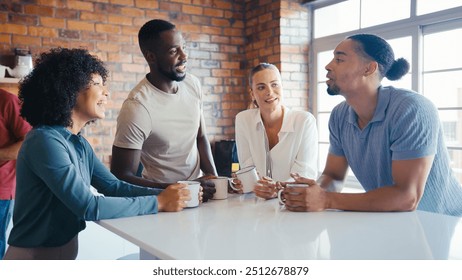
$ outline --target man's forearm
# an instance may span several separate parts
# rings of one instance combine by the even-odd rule
[[[159,188],[164,189],[172,183],[161,183],[151,180],[137,176],[134,174],[117,174],[113,172],[115,176],[119,179],[135,185],[153,188]]]
[[[335,180],[331,177],[325,174],[322,174],[317,180],[317,182],[325,191],[330,192],[340,192],[343,188],[343,184],[344,182],[340,180]]]
[[[204,137],[200,137],[198,140],[198,145],[197,143],[200,159],[200,167],[203,172],[208,175],[218,175],[216,169],[214,162],[210,144],[205,136]]]

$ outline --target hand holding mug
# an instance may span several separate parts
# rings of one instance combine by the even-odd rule
[[[158,204],[158,211],[173,212],[181,211],[186,206],[186,202],[191,199],[189,190],[186,188],[186,184],[180,184],[178,183],[170,185],[157,196]]]
[[[317,184],[315,180],[305,178],[297,176],[294,177],[298,177],[295,183],[288,183],[284,189],[278,192],[278,196],[280,203],[285,205],[286,209],[290,211],[304,212],[309,211],[322,211],[328,208],[328,202],[326,192]]]
[[[277,182],[271,179],[270,177],[264,176],[263,178],[258,181],[254,189],[254,192],[256,196],[261,198],[268,199],[274,198],[278,197],[278,189],[282,189],[282,184],[281,182]]]
[[[242,189],[242,185],[241,181],[237,178],[237,176],[234,171],[231,175],[232,176],[231,180],[231,184],[228,189],[228,193],[237,193],[241,194],[243,193]]]
[[[206,202],[213,197],[213,196],[216,191],[214,182],[211,180],[217,178],[217,176],[213,175],[205,175],[203,176],[198,178],[193,181],[195,181],[200,182],[203,192],[201,199],[202,202]]]
[[[288,203],[290,206],[290,199],[292,198],[296,198],[294,199],[300,198],[297,200],[301,200],[303,199],[301,195],[303,195],[305,189],[309,187],[309,185],[308,184],[298,183],[287,183],[284,188],[279,190],[277,194],[280,203],[287,206]]]
[[[231,186],[234,190],[238,191],[242,191],[242,193],[248,193],[252,192],[259,179],[259,177],[255,166],[248,166],[246,167],[241,169],[235,172],[235,174],[238,180],[233,180],[233,185],[235,186]],[[237,188],[238,183],[241,188]]]
[[[189,198],[186,202],[185,208],[191,208],[199,206],[200,203],[202,203],[202,198],[203,194],[202,192],[202,188],[199,182],[195,181],[178,181],[178,183],[183,184],[185,184],[187,189],[190,193]]]
[[[232,186],[233,182],[233,180],[234,179],[223,176],[219,176],[210,180],[214,183],[216,192],[213,194],[213,198],[211,199],[226,199],[228,196],[228,189],[234,187]]]

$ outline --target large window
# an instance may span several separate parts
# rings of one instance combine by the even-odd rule
[[[326,73],[325,66],[333,57],[332,51],[341,40],[350,35],[357,33],[373,33],[383,37],[392,45],[396,57],[404,57],[411,63],[411,71],[399,81],[389,81],[384,79],[383,84],[412,89],[428,97],[438,108],[447,146],[450,154],[452,167],[460,182],[462,182],[462,57],[459,52],[462,48],[462,2],[458,0],[441,0],[437,1],[421,0],[350,0],[346,1],[322,0],[311,3],[313,33],[312,56],[315,70],[312,74],[311,90],[314,113],[318,120],[319,138],[319,172],[323,170],[329,146],[328,122],[332,108],[344,98],[329,96],[326,92],[325,77]],[[351,171],[348,177],[347,184],[354,186],[356,181]]]

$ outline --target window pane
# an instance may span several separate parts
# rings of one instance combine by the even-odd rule
[[[327,86],[324,81],[323,83],[318,83],[317,94],[317,98],[318,112],[330,112],[336,105],[345,100],[344,97],[339,95],[335,96],[330,96],[327,92]]]
[[[318,165],[319,175],[321,174],[325,167],[325,165],[328,153],[329,148],[329,144],[319,144],[319,148],[318,150],[319,154],[318,161]]]
[[[461,6],[461,1],[459,0],[440,0],[436,1],[426,0],[417,0],[417,15],[420,15],[439,11],[447,9],[456,7]]]
[[[361,0],[361,27],[363,28],[390,22],[403,19],[410,17],[410,0],[389,0],[385,1],[381,0]]]
[[[318,64],[317,71],[317,77],[318,81],[325,81],[327,72],[325,68],[326,65],[332,60],[334,56],[333,54],[333,50],[328,50],[330,51],[319,52],[317,55],[317,66]]]
[[[318,139],[321,142],[329,142],[329,133],[328,122],[330,117],[330,113],[319,113],[317,116]]]
[[[462,67],[462,56],[459,54],[462,49],[462,28],[459,28],[448,31],[431,34],[424,36],[424,44],[423,48],[424,62],[423,66],[425,71],[439,70],[444,69],[458,68]]]
[[[450,163],[453,170],[455,177],[459,180],[457,181],[462,182],[462,151],[460,150],[452,150],[450,149],[448,150],[450,158]]]
[[[412,40],[411,36],[405,36],[407,37],[403,37],[387,40],[387,41],[391,46],[395,55],[396,60],[397,59],[402,57],[406,59],[410,64],[412,67]],[[412,71],[412,68],[409,70]]]
[[[408,74],[407,74],[400,79],[399,80],[391,81],[386,78],[385,77],[382,81],[382,85],[385,86],[392,86],[396,88],[412,89],[412,77],[410,73]]]
[[[402,57],[406,59],[412,67],[412,38],[409,36],[406,37],[404,37],[387,40],[387,41],[391,46],[394,52],[396,59]],[[411,73],[412,69],[411,67],[409,73],[404,76],[399,80],[395,81],[391,81],[386,78],[382,81],[383,86],[391,85],[398,88],[402,88],[411,89],[412,87],[412,78]]]
[[[314,37],[317,38],[326,36],[338,33],[341,33],[357,29],[359,28],[360,10],[360,0],[349,0],[333,5],[318,9],[314,10]]]
[[[318,67],[317,68],[317,75],[318,81],[317,94],[318,112],[330,112],[336,105],[345,99],[341,96],[331,96],[327,94],[327,85],[325,84],[327,71],[325,70],[325,66],[332,60],[333,56],[333,50],[328,50],[330,51],[326,51],[318,53],[317,58]]]
[[[456,107],[462,107],[462,71],[449,71],[447,72],[443,72],[424,74],[423,77],[423,94],[433,102],[439,108],[443,107],[447,107],[451,108]]]
[[[439,110],[439,114],[445,138],[446,145],[452,147],[462,147],[462,126],[459,125],[462,121],[462,110]]]

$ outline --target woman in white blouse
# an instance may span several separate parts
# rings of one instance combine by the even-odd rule
[[[240,167],[243,168],[248,166],[255,165],[258,172],[262,179],[258,184],[270,185],[277,181],[293,181],[290,173],[297,173],[302,177],[317,179],[317,164],[318,150],[317,145],[318,137],[315,118],[309,112],[292,110],[283,105],[283,90],[280,71],[274,65],[267,63],[261,63],[252,69],[249,76],[250,92],[253,104],[256,108],[246,110],[237,114],[235,125],[236,141]],[[277,196],[276,189],[270,193],[255,190],[256,195],[267,199]]]

